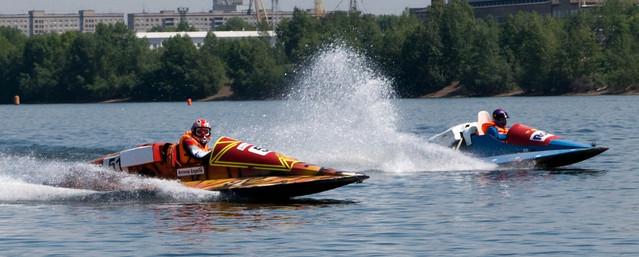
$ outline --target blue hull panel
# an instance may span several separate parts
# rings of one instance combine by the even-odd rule
[[[499,155],[481,158],[485,161],[494,163],[501,166],[532,167],[532,166],[549,168],[567,165],[582,161],[597,155],[609,149],[605,147],[590,147],[588,148],[565,149],[557,150],[550,150]]]

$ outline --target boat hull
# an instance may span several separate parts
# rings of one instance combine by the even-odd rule
[[[223,194],[223,196],[235,199],[239,198],[244,199],[284,199],[313,194],[323,192],[353,183],[361,183],[369,176],[358,174],[351,174],[342,176],[279,176],[259,177],[239,179],[222,179],[184,182],[184,186],[212,191],[217,191]]]
[[[368,178],[365,174],[345,172],[306,163],[288,156],[230,138],[222,137],[217,140],[209,157],[199,162],[184,164],[176,163],[176,145],[167,143],[156,143],[141,146],[105,156],[91,162],[120,171],[165,179],[177,179],[185,186],[204,190],[217,191],[229,196],[244,198],[267,199],[281,199],[317,193],[354,183],[358,183]]]
[[[438,142],[488,162],[494,163],[500,166],[535,167],[552,168],[573,164],[591,158],[609,149],[605,147],[597,147],[593,145],[573,141],[521,124],[515,124],[509,129],[506,140],[500,140],[492,136],[484,134],[481,129],[483,116],[481,111],[478,115],[478,122],[464,123],[452,127],[442,133],[430,138],[431,142]]]
[[[515,167],[527,167],[552,168],[569,165],[580,162],[593,157],[609,149],[605,147],[593,147],[589,148],[568,149],[556,150],[550,150],[533,152],[499,155],[482,158],[483,160],[494,163],[500,166]]]

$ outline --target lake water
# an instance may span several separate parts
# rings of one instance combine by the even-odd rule
[[[190,107],[183,103],[149,103],[83,104],[0,106],[0,256],[183,256],[222,255],[253,256],[495,256],[499,255],[544,256],[636,256],[639,250],[639,137],[636,131],[639,96],[476,98],[395,100],[385,79],[361,65],[362,59],[338,51],[326,54],[313,64],[285,101],[196,102]],[[372,177],[365,182],[285,202],[273,203],[245,203],[221,201],[214,192],[190,190],[173,181],[137,177],[93,167],[85,162],[107,153],[154,141],[175,142],[197,116],[212,120],[215,136],[228,135],[297,157],[302,160],[339,169],[361,171]],[[509,123],[522,122],[577,141],[594,142],[612,149],[592,159],[557,170],[504,170],[426,142],[427,138],[455,124],[472,120],[479,110],[489,110],[504,107],[512,117]],[[337,75],[326,74],[335,69],[342,72]],[[320,77],[324,82],[314,86]],[[73,181],[75,188],[66,188]]]
[[[177,103],[0,106],[0,114],[3,118],[0,157],[0,256],[67,255],[158,255],[163,256],[220,254],[252,256],[423,255],[443,256],[456,255],[599,255],[603,256],[634,255],[639,251],[639,166],[635,114],[639,96],[604,96],[600,97],[558,97],[391,100],[398,111],[397,130],[378,135],[356,130],[348,136],[387,136],[383,139],[351,140],[343,147],[340,138],[326,138],[321,147],[287,146],[297,141],[304,145],[314,138],[287,138],[259,132],[288,128],[277,123],[288,116],[279,112],[289,107],[286,101],[196,103],[190,107]],[[84,163],[101,155],[150,141],[174,141],[196,116],[211,118],[217,133],[246,139],[312,162],[367,172],[372,177],[365,182],[283,203],[235,203],[216,200],[216,194],[190,191],[173,182],[129,176],[92,167]],[[590,160],[559,170],[498,170],[427,144],[425,139],[451,125],[472,119],[476,110],[505,107],[513,117],[511,122],[524,122],[569,138],[609,146],[611,150]],[[408,152],[404,152],[392,141],[406,136],[424,145],[425,150],[405,142]],[[69,177],[80,178],[85,184],[85,189],[66,189],[62,186]],[[322,147],[326,158],[312,152]],[[115,181],[117,188],[104,188]],[[386,151],[388,159],[377,154]],[[331,151],[331,144],[340,150]]]

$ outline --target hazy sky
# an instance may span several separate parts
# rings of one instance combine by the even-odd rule
[[[121,12],[125,13],[140,12],[143,10],[154,12],[161,10],[173,10],[180,6],[189,7],[191,11],[207,11],[211,9],[211,0],[0,0],[0,13],[5,14],[12,14],[25,13],[29,10],[37,9],[52,13],[74,13],[81,9],[93,9],[99,12]],[[430,0],[359,0],[358,5],[359,9],[366,13],[385,14],[399,14],[407,7],[423,7],[430,3]],[[314,0],[279,0],[279,10],[291,10],[296,6],[303,9],[308,9],[313,8]],[[349,0],[324,0],[325,7],[327,11],[338,10],[344,10],[348,8]],[[263,0],[264,3],[270,7],[271,0]],[[246,4],[248,0],[244,0]]]

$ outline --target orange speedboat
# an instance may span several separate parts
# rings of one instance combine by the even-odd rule
[[[176,145],[169,143],[157,143],[149,144],[107,155],[92,161],[92,163],[121,171],[153,177],[180,180],[182,184],[188,187],[220,192],[228,196],[253,199],[283,199],[316,193],[332,189],[353,183],[359,183],[368,178],[365,174],[339,171],[302,162],[277,152],[267,150],[251,144],[227,137],[220,137],[215,143],[208,158],[202,164],[180,165],[176,160]]]

